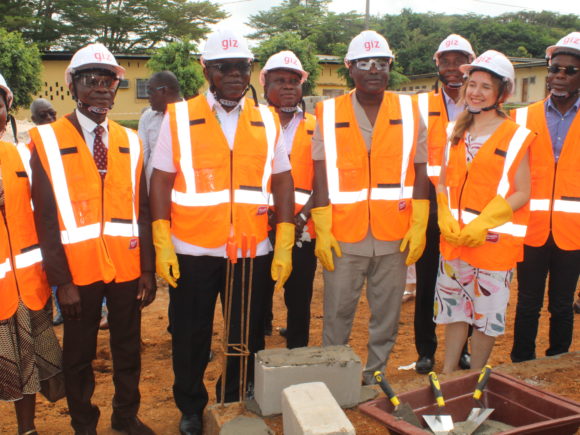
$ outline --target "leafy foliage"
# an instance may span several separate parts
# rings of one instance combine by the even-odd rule
[[[0,71],[14,95],[14,99],[12,110],[22,107],[28,107],[32,101],[32,96],[40,90],[41,84],[41,75],[42,67],[40,54],[38,48],[33,44],[26,43],[20,34],[16,32],[8,32],[4,29],[0,28]]]
[[[314,44],[308,39],[302,39],[296,34],[292,32],[284,32],[269,39],[263,41],[254,51],[256,55],[263,65],[271,55],[283,50],[292,50],[300,60],[304,69],[310,74],[303,86],[303,91],[304,95],[312,95],[314,90],[317,79],[319,75],[320,69]]]
[[[203,70],[194,54],[198,49],[193,43],[185,42],[172,42],[165,46],[155,50],[147,64],[148,68],[154,72],[159,72],[165,70],[172,71],[176,76],[179,82],[182,93],[187,99],[197,94],[204,82]]]

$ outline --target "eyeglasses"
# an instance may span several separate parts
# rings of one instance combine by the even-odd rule
[[[374,59],[356,60],[356,67],[361,70],[367,71],[371,69],[373,64],[378,71],[389,70],[390,64],[389,60],[383,59],[377,58],[379,59],[372,58]]]
[[[116,89],[120,81],[118,77],[112,76],[105,76],[100,74],[90,73],[86,73],[84,74],[80,74],[77,76],[78,82],[84,86],[89,88],[93,88],[104,87],[108,89]]]
[[[233,70],[237,70],[242,74],[247,74],[251,69],[251,63],[246,61],[240,61],[242,62],[222,63],[214,63],[206,65],[210,68],[214,68],[223,74],[227,74]]]
[[[168,87],[164,85],[165,86],[154,87],[156,88],[149,88],[148,86],[146,93],[147,91],[147,95],[151,95],[156,91],[166,88]]]
[[[575,75],[579,70],[580,72],[580,68],[573,66],[570,65],[565,67],[561,66],[553,65],[551,65],[547,67],[548,72],[554,74],[559,73],[557,72],[563,71],[566,75],[571,76]]]

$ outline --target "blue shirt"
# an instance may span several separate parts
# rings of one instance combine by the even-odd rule
[[[563,115],[559,111],[553,103],[551,98],[548,98],[545,103],[545,111],[547,124],[551,139],[555,160],[557,161],[561,152],[567,134],[574,119],[579,111],[580,103],[580,96],[571,108]]]

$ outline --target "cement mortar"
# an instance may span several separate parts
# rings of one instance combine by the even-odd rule
[[[234,419],[224,424],[220,431],[220,435],[274,435],[274,433],[265,423],[262,419],[242,416],[239,416]]]
[[[487,419],[472,435],[492,435],[496,434],[513,429],[515,427],[501,422]],[[463,430],[465,422],[457,422],[452,432],[451,433],[455,435],[462,435],[466,433]]]
[[[317,365],[321,364],[347,366],[353,362],[357,363],[361,363],[359,356],[350,347],[339,345],[337,346],[315,347],[310,347],[296,348],[291,350],[283,348],[270,349],[259,351],[255,359],[266,367],[301,366]]]

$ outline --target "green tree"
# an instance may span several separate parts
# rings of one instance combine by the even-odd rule
[[[300,60],[305,71],[309,72],[309,77],[304,84],[303,91],[304,95],[313,95],[315,86],[320,72],[320,68],[314,44],[308,39],[302,39],[294,33],[290,32],[285,32],[263,41],[254,51],[257,57],[263,65],[271,55],[283,50],[292,50]]]
[[[161,48],[155,50],[147,64],[148,68],[153,72],[159,72],[165,70],[172,71],[176,76],[179,82],[182,94],[187,98],[195,96],[204,83],[204,75],[200,64],[194,53],[198,50],[194,43],[187,42],[172,42]]]
[[[104,43],[112,52],[144,52],[149,49],[165,43],[181,40],[199,40],[211,30],[209,26],[228,16],[219,5],[208,0],[196,1],[188,0],[8,0],[0,5],[0,25],[8,29],[19,30],[26,39],[37,43],[44,50],[55,48],[73,51],[88,43],[98,41]]]
[[[36,45],[25,42],[20,33],[14,32],[8,32],[4,29],[0,28],[0,71],[14,95],[13,109],[24,107],[28,107],[32,101],[32,96],[40,90],[41,86],[41,75],[42,67],[40,54]]]

